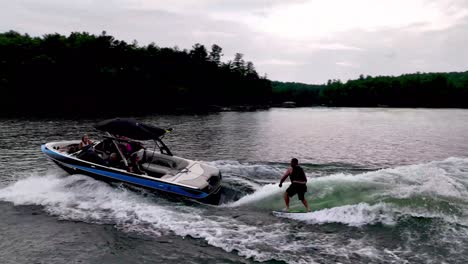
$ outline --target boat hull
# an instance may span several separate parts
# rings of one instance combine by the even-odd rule
[[[139,175],[122,170],[88,162],[62,154],[50,149],[45,144],[41,146],[42,152],[61,168],[70,174],[81,174],[90,176],[96,179],[108,182],[120,182],[154,191],[176,195],[198,200],[203,202],[214,203],[221,187],[220,183],[208,191],[191,188],[159,180],[156,178]]]

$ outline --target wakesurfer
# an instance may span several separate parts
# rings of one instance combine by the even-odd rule
[[[286,210],[290,211],[289,210],[289,198],[297,194],[299,199],[305,207],[307,211],[310,211],[308,204],[304,196],[305,192],[307,192],[307,179],[305,174],[302,168],[298,165],[298,161],[296,158],[292,158],[290,165],[291,165],[282,177],[279,186],[281,188],[284,181],[290,176],[291,184],[286,191],[284,195],[284,199],[286,206]]]

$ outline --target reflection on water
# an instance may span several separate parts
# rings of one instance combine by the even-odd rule
[[[272,109],[268,111],[248,112],[226,112],[203,115],[173,115],[145,116],[137,119],[163,127],[172,127],[175,131],[168,134],[164,140],[176,155],[198,160],[233,160],[249,162],[287,162],[292,157],[298,157],[301,162],[314,164],[329,163],[345,163],[375,168],[417,163],[434,160],[439,160],[452,156],[467,156],[468,146],[464,137],[468,134],[468,110],[450,109],[419,109],[345,108],[300,108],[298,109]],[[0,166],[10,162],[20,162],[16,157],[44,160],[39,153],[39,145],[48,141],[67,139],[79,139],[84,132],[96,138],[99,134],[93,129],[93,125],[101,119],[93,120],[45,120],[9,119],[0,121],[0,150]]]
[[[216,160],[224,159],[245,161],[286,162],[292,157],[297,157],[308,163],[324,163],[339,162],[376,167],[383,167],[442,159],[452,156],[466,156],[468,148],[463,136],[468,134],[468,110],[397,109],[306,108],[300,109],[274,109],[269,111],[251,112],[229,112],[203,116],[166,116],[144,118],[150,122],[164,124],[175,128],[174,134],[167,136],[171,145],[179,155],[187,155],[193,159]]]

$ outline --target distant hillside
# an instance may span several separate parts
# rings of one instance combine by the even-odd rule
[[[316,85],[308,84],[293,82],[287,82],[271,81],[272,89],[272,99],[274,104],[279,104],[286,101],[292,101],[296,102],[298,106],[307,106],[319,104],[320,100],[320,91],[326,87],[325,85]]]
[[[233,109],[248,110],[279,104],[286,101],[293,101],[300,106],[311,106],[315,105],[334,106],[372,107],[377,106],[400,107],[468,107],[468,72],[452,73],[425,73],[407,74],[395,77],[385,76],[363,77],[343,83],[339,80],[331,80],[321,86],[292,82],[272,82],[265,77],[259,76],[252,62],[245,61],[243,55],[238,52],[229,62],[222,62],[222,47],[213,44],[210,50],[200,44],[196,44],[189,50],[158,47],[155,43],[144,46],[115,39],[104,32],[100,35],[75,32],[67,36],[56,34],[48,34],[41,37],[35,37],[12,31],[0,34],[0,88],[1,94],[0,115],[9,116],[53,115],[58,116],[140,114],[149,114],[159,112],[220,110],[234,105]]]
[[[11,31],[0,35],[0,91],[2,91],[2,103],[0,109],[1,115],[56,115],[140,113],[151,113],[161,111],[171,111],[181,108],[196,110],[209,108],[213,105],[221,106],[230,105],[262,105],[270,103],[271,89],[270,81],[258,75],[252,62],[245,61],[242,54],[237,53],[233,59],[225,63],[221,61],[222,47],[213,44],[209,52],[202,44],[195,44],[191,50],[180,50],[176,48],[162,48],[155,45],[140,46],[135,43],[130,44],[103,33],[99,35],[75,32],[67,36],[56,34],[48,34],[41,37],[35,37]]]
[[[295,101],[300,105],[315,105],[338,106],[363,107],[388,106],[389,107],[455,107],[468,108],[468,72],[451,72],[449,73],[424,73],[406,74],[394,77],[390,76],[365,77],[361,75],[360,78],[343,83],[339,80],[330,80],[324,85],[310,85],[298,83],[294,83],[272,82],[273,97],[275,102],[286,101]]]

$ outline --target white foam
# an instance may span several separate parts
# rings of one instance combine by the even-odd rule
[[[336,204],[342,201],[343,205],[293,217],[290,219],[303,220],[312,224],[318,224],[335,222],[355,226],[378,223],[391,224],[397,221],[396,216],[408,216],[434,218],[441,218],[450,223],[455,223],[468,226],[468,173],[468,159],[458,158],[450,158],[445,160],[416,165],[404,166],[376,171],[355,175],[341,173],[317,178],[309,178],[308,187],[312,196],[309,199],[309,204],[313,204],[315,199],[321,199],[326,201],[327,197]],[[266,184],[253,193],[245,196],[238,200],[227,205],[229,207],[236,207],[248,205],[260,206],[265,203],[262,207],[268,208],[268,202],[271,210],[276,210],[278,205],[282,203],[282,194],[285,190],[280,188],[275,184]],[[355,192],[357,198],[353,198],[353,205],[346,200],[340,201],[335,200],[342,196],[342,192],[349,194]],[[365,200],[359,201],[361,189],[368,193]],[[336,191],[340,191],[338,196],[334,196]],[[398,203],[401,199],[402,203]]]
[[[468,187],[467,183],[468,177],[467,173],[457,173],[459,174],[448,173],[444,167],[454,158],[439,162],[433,162],[425,164],[407,166],[384,170],[377,172],[370,173],[371,179],[391,184],[392,188],[389,193],[390,194],[395,197],[411,197],[415,195],[426,194],[430,196],[450,197],[463,199],[468,196]],[[468,164],[468,160],[464,160],[466,164]]]
[[[454,158],[450,158],[443,161],[385,169],[356,175],[346,174],[340,173],[322,177],[314,178],[309,178],[308,187],[312,187],[319,186],[321,195],[333,192],[335,188],[342,186],[349,187],[353,184],[358,187],[366,186],[370,188],[375,188],[375,197],[384,197],[405,198],[420,195],[425,195],[429,197],[448,197],[462,200],[468,202],[468,168],[468,159]],[[238,206],[258,201],[267,197],[276,195],[284,190],[279,189],[276,184],[267,184],[258,189],[256,192],[245,196],[238,201],[233,203],[232,206]]]
[[[76,175],[65,177],[51,174],[44,176],[34,176],[19,180],[13,184],[0,190],[0,200],[20,205],[30,204],[43,206],[46,211],[60,218],[89,222],[113,224],[122,230],[142,232],[157,235],[169,233],[203,239],[209,244],[230,251],[237,251],[239,255],[259,261],[274,260],[281,260],[292,263],[312,263],[315,256],[308,254],[305,246],[334,247],[334,234],[326,234],[326,237],[310,237],[305,235],[298,239],[296,230],[291,230],[288,221],[265,225],[261,223],[249,224],[222,214],[211,215],[203,206],[193,207],[172,203],[154,196],[144,197],[123,188],[117,188],[85,176]],[[465,209],[467,170],[468,159],[451,158],[444,161],[384,170],[356,175],[337,174],[324,177],[309,179],[309,187],[320,188],[321,193],[313,193],[324,197],[340,186],[372,186],[376,204],[360,203],[338,206],[304,214],[301,219],[294,218],[290,219],[313,224],[340,223],[352,226],[359,226],[378,223],[389,224],[395,223],[400,216],[444,217],[458,223],[463,217],[446,216],[428,207],[409,208],[390,203],[377,203],[383,197],[397,198],[424,194],[436,200],[448,197],[459,199],[463,202],[455,205]],[[267,184],[251,194],[218,210],[231,210],[248,204],[257,203],[269,198],[277,199],[282,203],[281,195],[285,188],[280,189],[276,184]],[[368,250],[360,253],[370,255],[383,253]],[[351,252],[352,248],[344,247],[344,251]]]
[[[246,163],[246,164],[237,161],[225,160],[219,160],[208,163],[220,169],[223,174],[228,175],[248,177],[254,175],[256,179],[261,178],[269,178],[278,176],[279,177],[281,176],[283,171],[277,167],[267,165],[251,164]]]
[[[360,203],[356,205],[349,205],[326,209],[313,212],[297,214],[298,213],[277,213],[278,216],[295,220],[306,222],[312,224],[337,223],[346,224],[350,226],[361,226],[370,224],[381,223],[391,225],[395,223],[395,214],[389,205],[382,203],[371,205],[364,203]]]
[[[373,205],[362,203],[329,208],[307,213],[288,213],[278,212],[274,214],[278,216],[311,224],[339,223],[356,227],[360,227],[366,225],[371,225],[379,223],[386,225],[394,225],[402,217],[417,217],[439,219],[443,219],[445,222],[468,226],[467,221],[462,221],[459,217],[439,212],[432,212],[424,208],[400,207],[390,204],[381,202]]]
[[[249,204],[262,200],[273,195],[283,193],[284,189],[279,188],[279,186],[275,184],[268,184],[263,186],[252,194],[249,194],[236,201],[226,205],[226,206],[233,207]]]
[[[274,259],[286,261],[293,263],[313,263],[313,256],[296,256],[290,248],[300,248],[300,243],[295,241],[288,241],[291,232],[285,224],[281,223],[266,226],[260,225],[250,225],[229,217],[205,215],[206,210],[202,207],[198,208],[171,203],[162,199],[144,197],[123,188],[117,188],[85,176],[77,175],[62,177],[55,175],[48,175],[43,177],[35,176],[23,179],[5,188],[0,190],[0,200],[12,202],[16,205],[40,205],[44,207],[45,211],[62,219],[82,221],[96,223],[114,224],[118,228],[127,231],[133,231],[156,235],[172,233],[183,237],[187,236],[204,239],[208,244],[221,248],[229,252],[236,250],[239,255],[259,261],[264,261]]]

